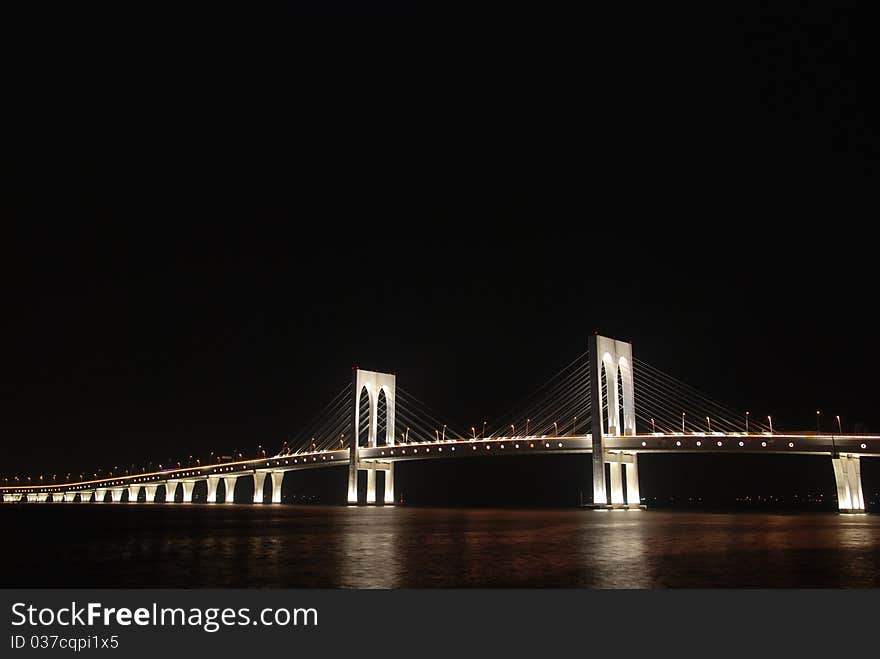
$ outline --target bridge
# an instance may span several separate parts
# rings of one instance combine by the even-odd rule
[[[860,470],[861,457],[880,457],[880,435],[843,433],[840,418],[836,417],[838,433],[820,432],[821,415],[817,410],[817,431],[780,432],[773,429],[770,415],[765,423],[753,420],[749,412],[739,414],[707,397],[694,388],[632,358],[632,344],[594,334],[587,354],[579,356],[519,405],[501,426],[487,430],[487,421],[462,434],[443,422],[426,406],[397,386],[396,375],[354,368],[352,380],[308,427],[294,448],[288,441],[276,455],[190,466],[42,484],[17,484],[0,487],[3,503],[40,502],[175,502],[178,492],[183,503],[192,502],[195,484],[206,481],[208,503],[234,503],[234,486],[239,479],[253,479],[255,504],[264,503],[264,488],[269,485],[271,503],[281,503],[284,473],[308,469],[343,468],[348,470],[347,503],[358,504],[358,474],[366,472],[366,504],[377,504],[377,474],[383,476],[381,503],[394,504],[394,466],[402,461],[520,455],[592,454],[593,507],[619,509],[642,508],[637,456],[647,453],[679,453],[821,455],[829,457],[835,478],[839,511],[846,513],[865,512]],[[637,420],[644,430],[637,433]]]

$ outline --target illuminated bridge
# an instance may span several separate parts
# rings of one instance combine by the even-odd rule
[[[818,411],[816,432],[780,432],[773,429],[771,416],[759,422],[747,412],[738,413],[703,395],[698,390],[644,363],[634,361],[631,344],[596,335],[591,338],[589,351],[569,364],[514,409],[501,426],[490,428],[484,421],[461,434],[442,422],[429,408],[397,386],[395,375],[355,368],[351,384],[346,386],[301,434],[299,443],[288,443],[274,456],[50,484],[17,484],[0,488],[3,502],[173,502],[180,488],[182,502],[191,502],[196,483],[207,482],[207,502],[218,503],[219,484],[222,480],[225,503],[232,503],[235,484],[239,478],[254,479],[254,503],[264,503],[264,486],[270,485],[272,503],[281,503],[284,472],[323,468],[348,468],[348,503],[358,504],[358,472],[366,472],[366,504],[377,503],[377,472],[384,475],[381,502],[394,504],[394,469],[397,461],[585,453],[592,454],[593,507],[637,508],[643,499],[639,490],[638,455],[645,453],[680,453],[822,455],[831,458],[840,512],[865,512],[860,471],[860,458],[880,456],[880,435],[843,434],[839,417],[835,418],[838,433],[820,432]]]

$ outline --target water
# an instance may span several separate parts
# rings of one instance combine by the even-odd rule
[[[593,511],[574,509],[447,509],[404,507],[161,505],[8,504],[0,506],[0,523],[3,533],[0,584],[6,587],[319,587],[348,588],[467,587],[587,587],[610,588],[719,587],[880,587],[880,516],[845,516],[834,514],[773,514],[645,511]]]

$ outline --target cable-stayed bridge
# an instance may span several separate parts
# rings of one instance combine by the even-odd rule
[[[254,479],[254,503],[264,503],[264,489],[269,486],[272,503],[281,503],[283,476],[288,471],[322,468],[348,469],[348,503],[358,504],[358,474],[366,472],[366,503],[395,503],[394,470],[398,461],[582,453],[592,453],[593,506],[603,508],[638,508],[643,500],[639,487],[638,456],[645,453],[681,453],[823,455],[831,458],[840,512],[865,512],[860,473],[860,458],[880,456],[880,435],[843,434],[839,417],[835,417],[837,433],[821,432],[819,411],[816,431],[781,432],[773,428],[772,416],[754,420],[749,412],[737,412],[708,397],[695,388],[633,358],[631,344],[597,335],[590,338],[589,351],[577,357],[492,426],[485,420],[464,430],[451,428],[438,414],[398,385],[396,375],[354,368],[352,381],[299,434],[299,440],[287,442],[276,455],[49,484],[16,484],[0,487],[3,502],[175,502],[191,502],[196,483],[206,481],[208,503],[233,503],[235,482],[243,478]],[[381,497],[377,481],[382,473]]]

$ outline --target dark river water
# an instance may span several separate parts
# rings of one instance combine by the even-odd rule
[[[677,587],[880,587],[880,516],[821,514],[777,514],[645,511],[595,511],[575,509],[449,509],[405,507],[162,505],[0,504],[1,537],[0,584],[5,587],[313,587],[352,588],[517,587],[667,588]]]

